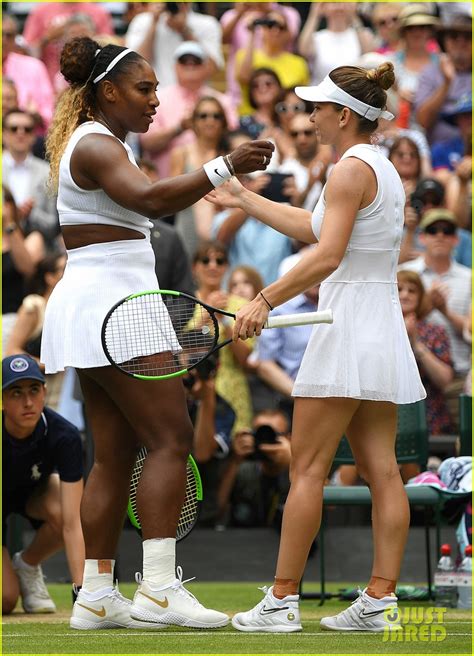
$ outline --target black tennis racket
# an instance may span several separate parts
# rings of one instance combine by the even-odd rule
[[[203,498],[203,493],[201,480],[198,468],[192,456],[188,456],[187,467],[186,491],[185,498],[178,523],[176,538],[177,541],[181,540],[189,534],[195,525],[198,519],[200,503]],[[129,519],[132,524],[141,535],[141,526],[137,508],[137,489],[143,467],[147,454],[146,448],[142,447],[138,453],[131,479],[128,506],[127,510]]]
[[[101,336],[104,352],[111,364],[123,372],[138,379],[150,380],[165,379],[183,375],[201,362],[212,353],[230,343],[233,339],[219,340],[219,321],[230,322],[236,318],[234,314],[211,306],[185,293],[167,290],[154,290],[130,295],[114,305],[104,319]],[[264,328],[272,328],[332,322],[332,310],[269,317]]]

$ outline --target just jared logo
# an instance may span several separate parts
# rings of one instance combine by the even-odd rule
[[[389,608],[384,611],[384,618],[387,623],[383,633],[383,642],[440,642],[445,640],[446,636],[446,628],[444,625],[444,615],[447,609],[434,607],[425,608],[417,607],[396,608]]]

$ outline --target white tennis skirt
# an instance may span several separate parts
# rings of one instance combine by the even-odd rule
[[[159,285],[155,272],[155,255],[148,239],[138,239],[95,244],[68,251],[66,268],[63,277],[56,286],[47,303],[42,337],[41,358],[47,374],[62,371],[65,367],[88,368],[111,365],[102,348],[101,331],[104,318],[113,305],[130,294],[159,289]],[[169,349],[158,344],[151,352],[158,352]],[[180,348],[176,339],[176,349]],[[133,357],[133,352],[127,355]]]

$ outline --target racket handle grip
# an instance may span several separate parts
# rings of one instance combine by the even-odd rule
[[[264,327],[267,328],[275,328],[305,325],[323,323],[333,323],[333,314],[331,309],[305,313],[284,315],[279,316],[269,317]]]

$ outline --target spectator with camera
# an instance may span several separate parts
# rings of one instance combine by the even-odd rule
[[[420,238],[421,232],[419,224],[424,213],[433,208],[445,208],[445,187],[440,181],[434,178],[422,178],[407,199],[405,210],[405,216],[404,233],[400,250],[399,264],[416,259],[424,252],[425,247]],[[472,233],[459,227],[457,232],[458,242],[453,253],[454,260],[460,264],[471,267],[472,261]]]
[[[183,380],[187,393],[188,407],[194,427],[194,435],[192,453],[199,467],[202,481],[205,492],[200,511],[199,520],[200,525],[214,526],[218,518],[218,490],[230,451],[232,429],[235,421],[235,413],[229,404],[216,393],[216,383],[215,379],[219,364],[219,351],[207,358],[188,373]]]
[[[451,12],[443,17],[437,32],[438,39],[442,52],[438,62],[429,64],[420,74],[414,100],[414,109],[417,122],[426,132],[430,143],[447,140],[459,135],[459,129],[449,123],[445,118],[446,114],[453,109],[460,98],[472,93],[471,87],[472,49],[472,19],[470,15]]]
[[[235,2],[233,7],[222,14],[220,21],[222,28],[222,39],[224,44],[228,45],[228,52],[226,64],[226,93],[230,96],[235,107],[239,105],[241,101],[240,88],[235,76],[235,56],[238,50],[245,48],[251,36],[252,26],[256,19],[265,18],[270,11],[275,10],[281,11],[287,21],[290,37],[285,48],[290,52],[294,51],[295,40],[299,32],[301,19],[297,10],[290,6],[282,6],[275,2]],[[261,46],[261,34],[259,31],[256,35],[256,48]]]
[[[257,526],[279,524],[281,517],[281,512],[289,487],[289,467],[291,456],[291,446],[289,420],[285,413],[277,409],[264,409],[254,416],[251,427],[243,428],[234,434],[231,453],[219,489],[219,504],[221,520],[234,526]]]
[[[471,299],[471,270],[455,261],[452,254],[458,242],[456,218],[448,209],[436,208],[428,211],[424,214],[420,224],[421,235],[420,240],[426,251],[416,259],[402,264],[399,268],[417,272],[421,277],[433,309],[427,317],[429,321],[444,326],[449,338],[455,374],[453,381],[445,390],[451,416],[456,428],[458,421],[458,398],[463,388],[466,376],[471,366],[470,345],[465,342],[462,335],[466,316],[470,307]]]
[[[286,48],[290,38],[290,34],[286,16],[279,10],[272,10],[263,18],[255,19],[250,28],[250,37],[245,47],[236,53],[236,60],[235,71],[237,79],[241,87],[242,102],[239,108],[240,115],[246,115],[251,113],[251,107],[249,99],[249,92],[252,74],[255,69],[264,68],[273,70],[277,75],[282,87],[287,88],[309,83],[309,69],[306,60],[301,56],[288,52]],[[257,31],[261,31],[262,39],[261,47],[257,47],[256,42]]]
[[[206,54],[207,77],[211,76],[216,70],[224,66],[221,38],[221,28],[217,19],[212,16],[196,12],[192,8],[192,4],[184,2],[176,3],[149,3],[147,10],[136,15],[130,22],[125,38],[126,46],[142,55],[153,67],[160,83],[160,90],[177,82],[174,55],[179,45],[185,42],[191,41],[199,44]]]
[[[3,437],[2,516],[3,525],[2,568],[3,587],[2,594],[2,612],[7,615],[13,611],[20,595],[25,613],[52,613],[57,609],[45,586],[41,566],[43,561],[64,547],[72,582],[78,586],[82,584],[84,561],[84,543],[80,519],[80,507],[83,485],[82,441],[77,429],[51,409],[45,406],[45,378],[35,360],[28,355],[20,354],[4,358],[2,362]],[[12,560],[6,548],[7,530],[6,520],[13,512],[27,518],[35,531],[32,542],[22,551],[15,553]]]

